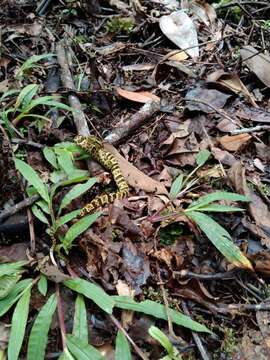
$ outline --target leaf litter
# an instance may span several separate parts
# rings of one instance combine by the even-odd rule
[[[0,57],[0,182],[2,195],[0,202],[0,266],[22,260],[30,262],[22,272],[0,276],[0,289],[10,285],[9,297],[0,300],[1,322],[5,334],[1,351],[6,351],[9,335],[6,327],[14,323],[12,305],[27,313],[23,295],[32,292],[28,318],[26,334],[20,356],[32,356],[36,352],[50,357],[63,350],[77,356],[83,351],[90,358],[110,357],[121,352],[121,346],[132,352],[132,359],[158,359],[175,347],[182,358],[212,358],[247,359],[269,352],[269,271],[270,221],[269,72],[269,9],[256,1],[233,6],[222,1],[125,1],[83,1],[53,2],[46,0],[37,5],[26,2],[18,5],[5,1],[0,11],[2,50]],[[117,158],[121,171],[129,186],[129,196],[104,208],[80,222],[75,221],[76,211],[98,195],[117,190],[110,173],[73,146],[73,138],[81,130],[107,140],[103,147]],[[71,335],[74,314],[61,308],[73,308],[72,295],[83,296],[86,308],[76,317],[77,330]],[[51,317],[55,309],[57,297],[59,322],[39,324],[34,314],[45,315],[39,310],[48,307]],[[66,59],[54,56],[61,37],[65,43]],[[41,348],[35,349],[35,331],[45,331]],[[89,343],[80,339],[79,325],[89,328]],[[59,248],[51,249],[50,229],[54,234]],[[153,338],[148,329],[152,326],[160,327]],[[195,330],[202,346],[191,335]],[[165,347],[157,334],[170,343]],[[67,347],[61,346],[61,338],[66,339]],[[95,185],[94,175],[101,179]]]

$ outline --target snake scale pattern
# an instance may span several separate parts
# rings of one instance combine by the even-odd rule
[[[88,153],[95,160],[107,170],[110,171],[117,186],[118,191],[111,193],[101,195],[96,197],[89,203],[83,207],[78,217],[82,217],[87,214],[91,213],[101,207],[112,203],[116,200],[122,199],[128,196],[129,189],[126,181],[123,176],[117,160],[113,155],[104,149],[103,143],[99,139],[94,136],[83,136],[79,135],[74,138],[74,142]]]

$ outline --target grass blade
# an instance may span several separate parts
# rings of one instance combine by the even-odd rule
[[[204,206],[199,208],[198,211],[203,212],[230,212],[243,211],[246,209],[236,207],[210,203]],[[189,208],[185,210],[185,214],[186,213],[194,211],[193,208]]]
[[[207,149],[204,149],[202,150],[197,154],[196,159],[197,166],[200,167],[204,165],[205,163],[209,158],[211,154]]]
[[[92,225],[102,213],[103,212],[97,212],[95,213],[94,213],[84,217],[71,226],[65,235],[65,236],[62,243],[65,250],[67,252],[71,247],[74,239],[77,237]]]
[[[116,341],[115,356],[115,360],[121,360],[125,359],[126,360],[130,360],[132,359],[131,354],[129,343],[125,336],[121,330],[119,330],[117,334]]]
[[[51,164],[53,168],[58,169],[57,159],[54,151],[51,147],[49,147],[45,146],[43,150],[43,154],[46,160]]]
[[[173,182],[170,191],[170,197],[171,199],[175,199],[181,190],[182,188],[184,175],[183,174],[179,174]]]
[[[202,231],[219,251],[224,255],[226,259],[237,267],[253,270],[253,268],[250,262],[244,255],[240,250],[231,240],[230,234],[226,230],[210,217],[203,213],[193,211],[185,214],[194,221]]]
[[[44,200],[48,203],[49,203],[49,196],[48,191],[46,186],[35,170],[29,165],[23,161],[19,159],[15,159],[15,165],[17,169],[23,176],[36,190]]]
[[[4,275],[0,277],[0,300],[6,297],[11,291],[19,280],[20,280],[21,276],[19,273],[15,273],[11,275]]]
[[[105,360],[105,359],[99,351],[94,347],[90,345],[86,342],[84,342],[78,338],[72,335],[67,335],[67,344],[68,348],[71,353],[76,359],[83,360]]]
[[[72,334],[79,339],[84,342],[88,343],[88,331],[87,316],[84,298],[82,295],[78,294],[77,299],[76,297],[75,308],[74,321]]]
[[[0,276],[7,275],[11,275],[15,273],[20,272],[20,273],[24,270],[21,268],[29,262],[27,261],[18,261],[16,262],[0,264]]]
[[[107,295],[107,293],[100,287],[83,279],[77,278],[74,279],[64,280],[64,285],[73,290],[81,294],[90,299],[94,302],[103,310],[107,313],[112,314],[112,310],[115,304],[111,296]]]
[[[25,331],[29,310],[30,297],[31,293],[31,288],[28,288],[27,290],[20,299],[17,304],[13,314],[12,319],[11,331],[8,346],[8,359],[13,360],[17,360],[19,355],[20,350],[23,342]]]
[[[16,102],[14,106],[14,110],[17,110],[22,104],[22,107],[26,106],[32,100],[33,96],[35,96],[38,90],[38,85],[34,84],[29,84],[22,89],[17,98]]]
[[[45,275],[41,274],[40,277],[39,281],[38,282],[38,289],[40,293],[44,296],[46,296],[47,292],[48,284],[47,279]]]
[[[27,352],[27,360],[33,360],[40,359],[40,360],[45,358],[45,351],[48,338],[48,334],[52,318],[53,315],[56,309],[57,304],[56,295],[52,294],[47,301],[40,311],[36,318],[30,333]]]
[[[140,312],[162,319],[167,320],[167,316],[165,306],[153,301],[149,300],[144,301],[139,303],[134,301],[133,299],[127,296],[110,296],[115,302],[115,306],[122,309],[136,311]],[[192,330],[195,331],[211,333],[211,331],[205,326],[193,320],[189,317],[179,312],[169,308],[169,312],[172,322],[178,325],[183,326]]]

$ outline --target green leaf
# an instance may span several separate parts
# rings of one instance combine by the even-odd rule
[[[92,225],[102,213],[103,212],[97,212],[86,216],[79,220],[69,228],[69,229],[66,233],[62,243],[65,250],[67,252],[71,247],[74,239],[77,237]]]
[[[130,360],[132,359],[131,354],[129,343],[125,336],[121,330],[118,330],[117,336],[116,339],[115,358],[115,360],[121,360],[125,359],[126,360]]]
[[[72,174],[75,168],[73,163],[73,159],[71,153],[68,151],[64,149],[56,149],[56,152],[58,160],[59,165],[64,171],[67,175]]]
[[[72,334],[82,341],[88,343],[88,329],[87,316],[85,304],[84,299],[82,295],[78,294],[75,304],[75,310],[74,319],[73,330]]]
[[[174,355],[174,351],[173,346],[167,336],[158,328],[154,326],[151,326],[148,331],[150,335],[151,336],[161,344],[164,349],[166,349],[167,353],[172,357]]]
[[[14,106],[14,110],[18,109],[20,105],[24,106],[29,103],[36,94],[38,90],[38,85],[34,84],[29,84],[23,88],[17,98],[16,102]]]
[[[47,146],[43,148],[43,154],[47,161],[56,169],[58,169],[57,159],[54,151],[51,147],[47,147]]]
[[[173,182],[170,191],[170,197],[171,199],[175,199],[181,190],[182,188],[184,175],[183,174],[179,174]]]
[[[45,201],[49,204],[49,197],[48,190],[46,186],[35,170],[29,165],[23,161],[17,158],[15,160],[15,165],[17,169],[24,177],[36,190]]]
[[[68,206],[73,200],[77,198],[81,195],[87,191],[96,183],[97,179],[95,178],[90,178],[86,183],[82,184],[78,184],[73,187],[63,198],[60,206],[59,213],[60,213],[62,209]]]
[[[0,300],[0,317],[4,315],[20,297],[21,297],[28,287],[32,286],[32,279],[24,279],[16,284],[10,292],[4,299]]]
[[[47,301],[40,311],[36,318],[30,333],[27,352],[27,360],[45,359],[45,351],[48,338],[48,334],[53,315],[56,309],[57,304],[56,295],[52,294]]]
[[[38,282],[38,289],[40,293],[44,296],[46,296],[47,292],[48,284],[47,279],[45,275],[41,274],[40,277],[39,281]]]
[[[77,278],[74,279],[64,280],[64,285],[73,290],[81,294],[90,299],[95,303],[104,311],[107,313],[112,314],[112,310],[114,305],[114,302],[111,296],[107,295],[105,291],[100,287],[83,279]]]
[[[201,207],[203,207],[208,204],[212,202],[221,200],[236,201],[248,202],[251,200],[247,197],[236,193],[225,192],[221,192],[217,191],[219,192],[214,192],[206,195],[191,203],[188,209],[197,210]]]
[[[29,262],[24,260],[22,261],[20,261],[9,263],[0,264],[0,276],[7,275],[11,275],[18,272],[21,272],[25,269],[21,268]]]
[[[76,337],[72,335],[67,335],[67,345],[69,350],[76,359],[81,360],[105,360],[105,359],[99,351],[94,347]]]
[[[34,215],[42,222],[48,225],[49,223],[48,219],[46,217],[40,208],[39,208],[35,205],[34,204],[31,208]]]
[[[139,303],[134,301],[133,299],[127,296],[110,296],[115,302],[115,306],[122,309],[136,311],[140,312],[162,319],[167,320],[167,316],[165,306],[153,301],[149,300],[144,301]],[[189,317],[179,312],[169,308],[169,312],[172,322],[178,325],[183,326],[192,330],[197,331],[211,333],[211,331],[207,329],[207,327],[193,320]]]
[[[23,341],[26,327],[29,310],[29,306],[31,291],[30,287],[22,296],[18,302],[14,311],[12,318],[11,331],[8,346],[8,359],[13,360],[17,360],[18,358]]]
[[[50,96],[45,96],[37,98],[31,101],[31,102],[28,106],[23,109],[23,113],[26,114],[30,112],[31,110],[37,106],[41,106],[41,105],[45,106],[54,107],[60,109],[66,110],[67,111],[71,111],[72,109],[68,106],[58,101],[55,101],[56,96],[55,98],[55,96],[48,95]]]
[[[231,240],[230,234],[221,226],[209,216],[200,212],[192,211],[185,214],[193,220],[204,233],[217,249],[225,256],[227,260],[233,264],[238,267],[245,268],[250,270],[254,270],[250,262],[244,255],[240,250]]]
[[[29,69],[37,66],[37,62],[46,58],[52,57],[53,56],[57,56],[54,54],[48,53],[46,54],[38,55],[34,55],[32,56],[23,63],[18,72],[16,76],[17,77],[18,77],[22,76],[25,71]]]
[[[74,358],[76,357],[73,357],[73,356],[69,351],[67,348],[65,348],[61,355],[58,359],[59,360],[78,360]]]
[[[20,280],[21,276],[19,273],[15,273],[11,275],[4,275],[0,277],[0,299],[2,299],[6,297],[11,291],[19,280]]]
[[[230,212],[243,211],[246,209],[234,207],[233,206],[229,206],[217,204],[211,204],[211,203],[199,208],[199,211],[202,212]],[[194,210],[188,209],[187,208],[185,212],[193,211]]]
[[[44,213],[50,215],[50,210],[47,203],[43,200],[40,200],[35,203],[35,204],[41,208]]]
[[[80,209],[76,209],[78,210],[75,210],[57,219],[56,224],[56,229],[70,221],[80,214],[81,210]]]
[[[201,150],[197,155],[196,158],[196,162],[198,166],[199,167],[203,166],[205,163],[209,158],[211,154],[207,149],[205,149]]]

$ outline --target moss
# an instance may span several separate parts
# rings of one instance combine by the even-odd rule
[[[133,29],[135,25],[134,20],[131,18],[125,18],[115,17],[106,22],[106,29],[109,33],[114,34],[129,34]]]

